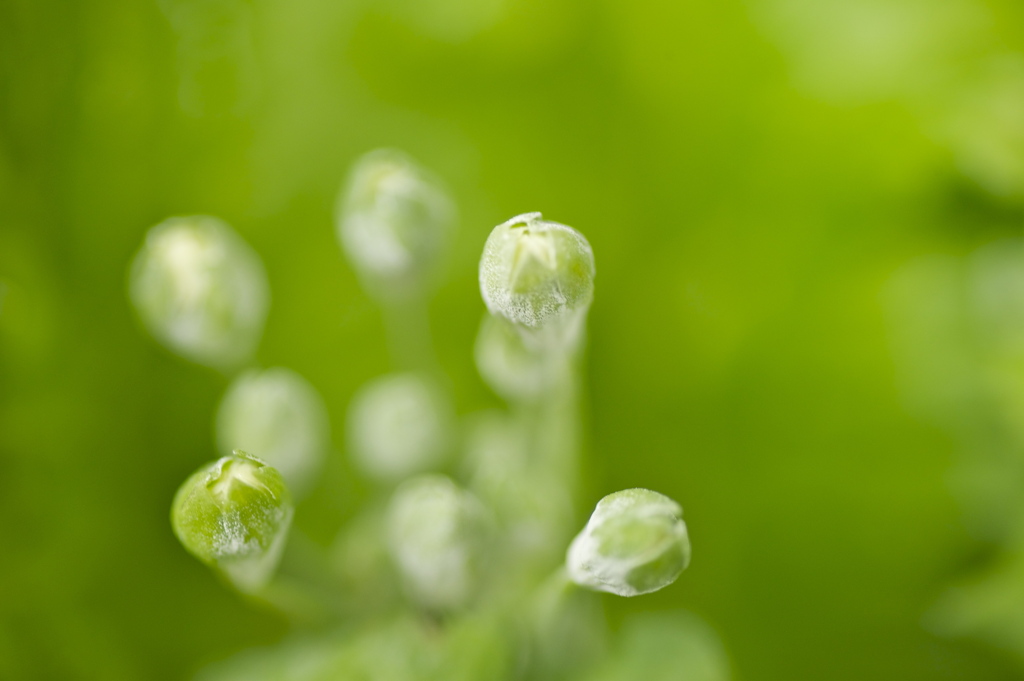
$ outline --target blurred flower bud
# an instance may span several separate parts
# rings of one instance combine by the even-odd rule
[[[574,539],[568,550],[566,564],[570,578],[577,584],[594,590],[610,592],[622,596],[634,596],[652,592],[671,584],[688,565],[690,558],[690,544],[680,505],[665,496],[645,489],[630,489],[608,495],[600,501],[583,531]]]
[[[553,330],[558,338],[567,344],[574,342],[593,297],[595,271],[592,250],[586,239],[576,230],[562,224],[541,220],[541,213],[528,213],[516,217],[496,227],[486,241],[480,263],[479,276],[482,296],[490,312],[530,331]]]
[[[348,429],[350,450],[360,468],[375,478],[383,480],[396,480],[431,469],[443,461],[450,444],[452,419],[447,401],[439,388],[430,380],[417,373],[385,375],[368,383],[355,396],[349,410]]]
[[[338,215],[338,235],[345,251],[367,287],[372,291],[387,297],[403,298],[421,294],[447,244],[454,222],[454,206],[439,182],[400,151],[389,149],[378,149],[363,156],[355,165],[340,199]]]
[[[545,354],[527,345],[513,326],[503,318],[486,313],[477,336],[474,352],[477,368],[481,376],[494,392],[509,401],[532,400],[542,395],[557,375],[551,371]]]
[[[469,600],[478,582],[479,564],[482,557],[486,535],[485,511],[481,504],[469,493],[460,489],[447,476],[429,475],[407,481],[396,490],[389,507],[388,534],[391,553],[411,597],[425,607],[444,610],[461,607]]]
[[[263,371],[251,370],[240,375],[229,388],[220,405],[216,419],[216,431],[219,448],[225,454],[237,448],[256,453],[281,473],[293,493],[299,495],[308,489],[321,465],[329,445],[329,425],[326,407],[314,387],[301,376],[287,368],[272,368]]]
[[[470,422],[464,440],[466,477],[469,487],[495,515],[511,548],[520,562],[537,558],[546,562],[561,553],[572,530],[572,504],[567,487],[558,476],[542,474],[530,459],[531,449],[530,431],[519,421],[501,412],[478,413]]]
[[[976,335],[985,351],[1007,358],[1024,358],[1024,239],[1003,239],[984,245],[973,253],[968,262],[967,289],[971,320],[976,326]]]
[[[636,679],[647,681],[727,681],[731,678],[729,658],[720,640],[712,628],[693,614],[683,611],[635,614],[627,619],[610,653],[591,675],[586,676],[586,681],[632,681]]]
[[[280,558],[293,514],[291,499],[282,477],[276,470],[258,459],[240,451],[199,468],[179,489],[172,504],[171,520],[174,532],[185,548],[203,562],[219,570],[241,590],[251,592],[259,589],[268,581]]]
[[[144,323],[157,338],[175,352],[198,363],[219,368],[230,368],[247,360],[254,351],[262,332],[268,306],[268,287],[263,266],[256,252],[220,220],[206,215],[169,219],[150,230],[142,247],[135,257],[130,274],[130,295]]]
[[[330,552],[330,560],[333,571],[344,591],[344,599],[353,611],[363,613],[393,611],[401,600],[398,578],[390,553],[387,532],[387,510],[385,506],[376,504],[362,510],[344,526],[334,539]]]

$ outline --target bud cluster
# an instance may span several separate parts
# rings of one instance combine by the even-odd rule
[[[251,366],[267,310],[267,284],[258,256],[220,220],[204,217],[171,219],[151,230],[131,269],[131,296],[148,328],[176,353],[229,372],[230,383],[215,418],[217,446],[226,455],[199,468],[178,490],[171,508],[172,529],[186,550],[244,592],[264,598],[294,615],[321,607],[345,623],[349,645],[312,646],[323,653],[303,678],[347,678],[358,674],[410,676],[422,669],[440,670],[430,678],[472,678],[461,671],[479,670],[473,678],[548,678],[563,678],[602,634],[595,597],[572,586],[624,596],[646,594],[670,585],[689,564],[691,546],[679,504],[645,488],[624,490],[601,499],[585,527],[571,542],[580,450],[577,361],[594,292],[595,264],[589,241],[575,229],[526,212],[492,229],[479,262],[479,286],[487,311],[473,351],[480,376],[510,407],[459,421],[438,361],[432,357],[427,307],[431,281],[451,234],[455,209],[438,181],[401,152],[377,149],[357,161],[339,200],[337,235],[364,288],[384,311],[393,368],[356,389],[348,406],[345,445],[353,474],[364,476],[370,502],[336,533],[327,552],[310,540],[290,549],[285,574],[271,584],[293,520],[293,494],[313,504],[338,504],[330,495],[328,410],[313,385],[290,369]],[[405,599],[409,626],[381,625]],[[374,656],[394,648],[393,658],[379,666]],[[570,640],[567,663],[559,668],[563,640]],[[315,576],[310,590],[296,576]]]

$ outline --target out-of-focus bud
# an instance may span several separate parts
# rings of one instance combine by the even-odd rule
[[[335,538],[330,553],[333,571],[344,591],[345,600],[354,612],[368,613],[391,612],[401,600],[398,578],[390,552],[387,532],[388,522],[386,505],[375,505],[363,510],[345,525]]]
[[[531,440],[529,431],[518,421],[501,412],[488,412],[475,415],[465,436],[465,469],[469,487],[494,513],[518,561],[523,562],[535,557],[547,561],[559,555],[572,531],[572,506],[569,492],[557,476],[547,475],[530,460]]]
[[[478,584],[480,565],[485,546],[487,525],[485,510],[475,497],[458,487],[447,476],[427,475],[405,482],[396,491],[390,503],[388,518],[388,534],[391,553],[411,597],[424,607],[440,610],[450,610],[466,604]]]
[[[388,375],[374,380],[363,387],[354,398],[349,411],[348,426],[349,448],[358,466],[368,474],[380,480],[397,480],[426,471],[440,464],[448,452],[451,438],[451,413],[446,399],[441,390],[426,377],[413,373]]]
[[[490,312],[532,332],[551,331],[564,344],[571,345],[577,337],[584,317],[592,301],[595,270],[592,250],[586,239],[571,227],[541,219],[541,213],[528,213],[516,217],[494,228],[486,242],[480,264],[479,274],[482,297]]]
[[[645,489],[630,489],[608,495],[600,501],[583,531],[574,539],[567,553],[566,565],[569,576],[575,583],[588,588],[628,597],[653,592],[671,584],[688,565],[690,558],[690,545],[686,526],[682,519],[682,508],[667,496]]]
[[[250,370],[239,376],[230,387],[221,403],[216,419],[216,434],[220,450],[226,454],[238,449],[260,453],[261,457],[281,473],[293,494],[300,495],[308,489],[320,467],[329,444],[329,424],[326,407],[314,387],[300,375],[288,369],[279,367],[262,371]]]
[[[219,368],[231,368],[249,359],[260,338],[268,307],[268,288],[265,271],[256,252],[222,221],[208,216],[170,218],[150,230],[142,247],[135,257],[130,274],[130,296],[142,319],[153,335],[175,352],[198,363]]]
[[[393,149],[378,149],[363,156],[356,164],[340,197],[338,215],[338,235],[344,249],[369,291],[390,298],[407,298],[422,294],[449,240],[454,222],[454,206],[439,182],[403,153]]]
[[[646,613],[627,619],[616,644],[606,658],[585,681],[632,681],[636,679],[647,681],[675,681],[680,678],[689,681],[728,681],[731,677],[728,655],[713,629],[694,615],[684,611]]]
[[[977,326],[976,334],[984,350],[1005,357],[1024,358],[1024,239],[1004,239],[983,246],[972,254],[969,261],[967,282],[971,319]]]
[[[293,514],[292,502],[283,478],[276,470],[257,458],[240,451],[199,468],[179,489],[172,504],[171,518],[173,530],[185,548],[200,560],[223,573],[240,590],[251,592],[259,589],[269,580],[281,556]]]
[[[557,373],[551,370],[550,357],[526,344],[522,337],[508,321],[501,317],[485,314],[475,345],[475,360],[480,375],[495,393],[510,401],[532,400],[542,395],[557,377]]]

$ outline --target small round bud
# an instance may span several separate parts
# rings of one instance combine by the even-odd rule
[[[528,213],[516,217],[494,228],[486,242],[480,264],[479,276],[482,296],[489,311],[527,329],[534,330],[552,326],[567,327],[560,333],[573,337],[593,298],[595,268],[592,250],[586,239],[576,230],[562,224],[541,220],[541,213]]]
[[[329,445],[329,425],[326,407],[314,387],[300,375],[288,369],[279,367],[265,370],[250,370],[239,376],[229,388],[222,401],[216,417],[217,442],[221,451],[226,454],[237,448],[260,453],[261,457],[280,472],[292,492],[298,495],[308,489],[321,465]]]
[[[240,451],[199,468],[179,489],[172,504],[171,520],[174,532],[185,548],[203,562],[219,570],[243,591],[256,591],[268,581],[280,558],[293,514],[291,499],[282,477],[276,470],[258,459]]]
[[[568,550],[566,564],[570,578],[577,584],[594,590],[610,592],[622,596],[634,596],[652,592],[671,584],[688,565],[690,558],[690,544],[680,505],[663,495],[646,489],[630,489],[608,495],[600,501],[583,531],[574,539]]]
[[[363,156],[355,165],[340,198],[338,216],[338,236],[348,257],[370,290],[388,297],[404,298],[421,294],[447,244],[454,224],[454,206],[439,182],[403,153],[392,149],[378,149]]]
[[[175,352],[197,363],[222,368],[236,366],[250,357],[260,338],[268,307],[268,287],[262,263],[253,249],[220,220],[206,215],[168,219],[150,230],[142,247],[134,258],[130,274],[130,296],[143,321],[155,337]]]
[[[474,352],[477,368],[481,376],[493,391],[509,401],[534,399],[543,394],[551,385],[555,375],[550,369],[547,355],[525,343],[523,338],[509,322],[503,318],[486,313],[477,336]]]
[[[451,418],[450,409],[442,391],[431,381],[418,373],[385,375],[368,383],[356,395],[349,409],[348,428],[350,450],[358,466],[372,477],[382,480],[398,480],[430,469],[441,463],[447,454],[451,437]]]
[[[390,503],[388,516],[389,542],[392,556],[411,596],[423,606],[442,610],[456,608],[466,603],[476,587],[486,528],[484,509],[472,495],[456,486],[448,477],[437,475],[427,475],[407,481],[397,489]]]

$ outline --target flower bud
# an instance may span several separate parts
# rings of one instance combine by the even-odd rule
[[[185,548],[200,560],[223,573],[240,590],[252,592],[259,589],[268,581],[280,558],[293,514],[291,499],[282,477],[276,470],[260,460],[241,451],[237,451],[199,469],[179,488],[172,505],[171,519],[174,532]]]
[[[588,681],[632,681],[636,679],[647,681],[728,681],[731,677],[729,659],[723,645],[713,629],[693,614],[683,611],[669,611],[656,613],[644,613],[628,617],[608,655],[598,666],[594,675],[588,677]]]
[[[221,451],[226,454],[236,449],[259,452],[262,458],[281,473],[291,491],[297,495],[308,489],[321,465],[329,445],[329,425],[326,407],[314,387],[300,375],[288,369],[279,367],[262,371],[250,370],[239,376],[230,387],[222,400],[216,419],[217,442]]]
[[[478,582],[479,565],[486,536],[485,512],[481,504],[469,493],[459,488],[449,478],[439,475],[427,475],[407,481],[397,489],[390,503],[388,515],[389,543],[392,556],[411,596],[424,607],[443,610],[456,608],[465,604],[471,596]]]
[[[261,334],[268,307],[268,288],[264,269],[256,252],[219,219],[206,216],[170,218],[150,230],[132,265],[130,275],[130,296],[142,319],[153,335],[173,351],[197,363],[220,368],[234,367],[251,357]]]
[[[413,474],[423,472],[441,463],[447,453],[450,441],[451,417],[449,406],[442,392],[432,381],[417,373],[386,375],[370,382],[357,393],[349,409],[348,429],[350,450],[360,468],[373,477],[382,480],[398,480]]]
[[[530,430],[521,421],[501,412],[486,412],[474,416],[464,438],[465,459],[464,468],[468,486],[494,514],[511,549],[516,552],[517,560],[522,563],[537,558],[547,561],[558,556],[564,549],[566,539],[572,533],[572,506],[569,492],[558,476],[542,474],[531,457],[533,450]]]
[[[482,296],[489,311],[533,332],[551,327],[561,339],[571,343],[576,337],[583,318],[593,298],[594,262],[590,245],[580,233],[568,226],[543,220],[540,213],[528,213],[516,217],[496,227],[486,241],[480,264],[479,276]]]
[[[356,163],[340,199],[338,215],[338,236],[345,251],[367,287],[373,292],[392,298],[407,298],[421,293],[446,246],[454,223],[454,206],[439,182],[400,151],[389,149],[379,149],[368,153]]]
[[[547,355],[528,345],[512,325],[504,319],[486,313],[477,336],[474,352],[477,368],[481,376],[493,391],[507,400],[518,401],[536,399],[548,389],[557,375],[551,371]]]
[[[566,564],[569,576],[575,583],[594,590],[610,592],[622,596],[634,596],[652,592],[671,584],[688,565],[690,558],[690,545],[686,527],[682,519],[682,508],[668,497],[646,489],[630,489],[608,495],[600,501],[583,531],[574,539],[568,550]]]

